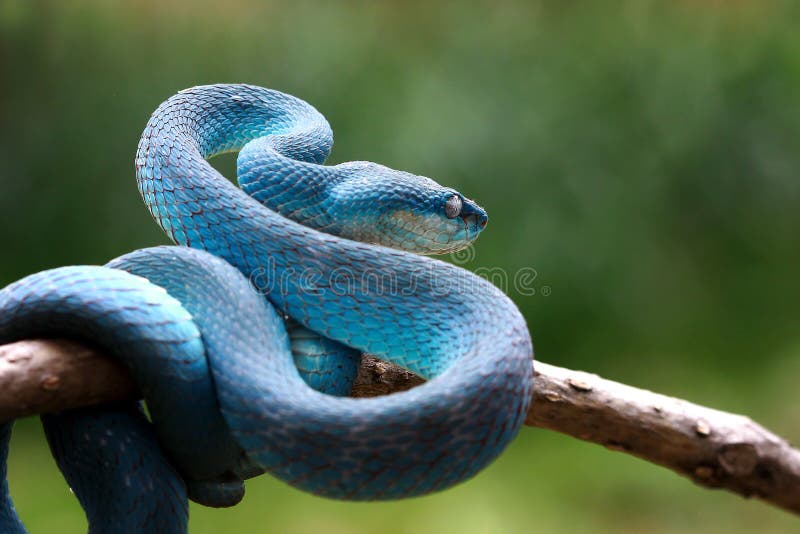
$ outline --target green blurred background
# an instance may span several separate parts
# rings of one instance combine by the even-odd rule
[[[540,359],[751,416],[790,439],[800,440],[800,304],[800,208],[800,12],[796,2],[697,0],[670,1],[368,2],[52,1],[0,0],[0,286],[40,269],[69,264],[101,263],[133,249],[167,242],[139,200],[133,175],[133,153],[147,118],[160,102],[184,87],[211,82],[249,82],[282,90],[308,100],[328,117],[337,138],[331,162],[364,159],[428,175],[477,199],[490,212],[490,223],[467,267],[536,268],[536,296],[511,295],[526,315]],[[399,503],[347,504],[306,496],[266,476],[250,482],[244,503],[230,510],[191,509],[193,533],[230,532],[785,532],[799,527],[793,517],[757,502],[699,488],[660,467],[550,432],[526,428],[502,458],[475,479],[443,494]],[[9,475],[19,510],[33,533],[84,530],[83,514],[58,473],[35,419],[17,425]],[[218,165],[232,176],[234,159],[226,156]]]

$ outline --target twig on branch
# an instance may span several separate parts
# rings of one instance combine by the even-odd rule
[[[783,439],[743,416],[727,413],[604,379],[597,376],[537,362],[533,404],[525,424],[553,430],[635,456],[670,469],[705,487],[725,489],[746,497],[754,497],[800,515],[800,452]],[[136,389],[124,368],[83,345],[65,341],[25,341],[0,347],[0,421],[41,413],[53,412],[103,402],[136,397]],[[422,383],[422,379],[402,369],[365,355],[352,394],[357,397],[369,397],[408,389]]]

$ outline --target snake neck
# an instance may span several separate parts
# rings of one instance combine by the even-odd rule
[[[342,217],[336,217],[335,213],[337,205],[336,188],[346,177],[335,167],[329,167],[317,163],[298,160],[286,156],[285,142],[293,140],[294,135],[272,135],[268,137],[260,137],[248,143],[240,150],[237,161],[237,178],[241,190],[267,208],[311,228],[333,235],[341,236],[343,232]]]

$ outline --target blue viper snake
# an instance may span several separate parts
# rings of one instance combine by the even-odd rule
[[[353,500],[399,499],[445,489],[474,475],[497,457],[519,430],[529,406],[533,381],[532,346],[525,320],[511,300],[491,283],[461,268],[424,255],[451,252],[469,245],[486,226],[487,214],[470,199],[427,178],[362,161],[323,166],[332,146],[332,132],[325,118],[308,103],[281,92],[248,85],[210,85],[183,90],[160,105],[148,121],[134,158],[138,188],[152,216],[177,246],[137,250],[102,266],[72,266],[37,273],[0,290],[0,344],[33,337],[70,337],[95,345],[128,366],[146,403],[147,415],[138,401],[108,404],[42,416],[48,442],[59,466],[86,513],[90,532],[185,532],[188,525],[188,499],[210,506],[231,506],[244,496],[243,480],[266,472],[300,489],[325,497]],[[428,381],[409,391],[368,399],[348,398],[361,353],[369,353],[419,374]],[[12,423],[0,424],[0,532],[25,532],[9,496],[5,469]],[[238,188],[227,180],[206,161],[215,155],[238,150]]]

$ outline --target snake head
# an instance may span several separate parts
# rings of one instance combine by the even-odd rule
[[[463,249],[476,239],[488,222],[488,216],[483,208],[457,191],[442,186],[430,178],[392,169],[372,162],[349,162],[336,167],[346,177],[337,185],[335,195],[337,205],[345,205],[350,216],[342,225],[339,232],[343,237],[369,242],[422,254],[444,254]]]

